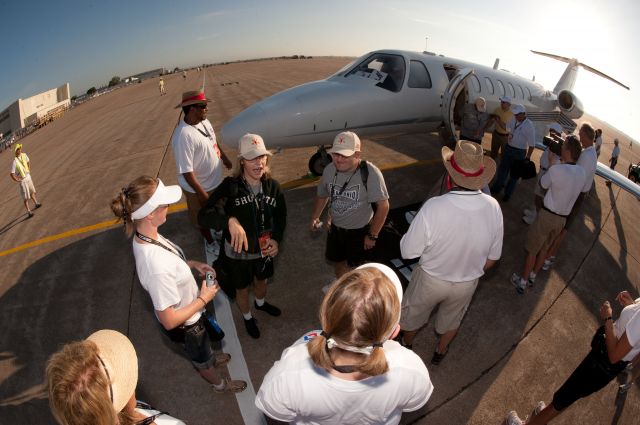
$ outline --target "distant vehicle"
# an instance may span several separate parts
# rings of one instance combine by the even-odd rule
[[[636,183],[640,182],[640,163],[636,164],[630,164],[629,167],[628,175],[628,179],[635,183]]]
[[[365,54],[326,79],[308,83],[283,91],[254,104],[234,117],[223,126],[221,134],[224,143],[234,146],[243,134],[250,132],[262,135],[269,146],[281,148],[311,146],[319,146],[318,152],[309,160],[309,169],[315,174],[320,174],[330,159],[324,148],[339,132],[348,129],[368,138],[398,134],[431,132],[439,129],[455,138],[455,125],[459,122],[461,107],[481,96],[485,98],[489,111],[499,105],[499,98],[506,95],[512,98],[514,104],[521,104],[526,107],[528,115],[540,129],[540,141],[543,127],[551,122],[557,122],[570,132],[577,126],[573,120],[583,116],[583,105],[572,91],[580,66],[628,89],[628,87],[608,76],[576,60],[541,52],[534,52],[569,64],[553,91],[546,90],[538,83],[498,68],[499,60],[495,62],[493,68],[428,52],[414,52],[395,50],[381,50]]]

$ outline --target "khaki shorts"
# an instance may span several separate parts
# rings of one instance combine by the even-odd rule
[[[188,213],[190,221],[193,225],[199,228],[198,219],[198,213],[202,207],[196,193],[188,192],[182,189],[187,201]],[[213,193],[213,189],[211,192],[207,192],[209,196]]]
[[[534,222],[528,230],[525,246],[526,251],[532,255],[537,255],[540,251],[548,249],[565,226],[566,218],[552,213],[542,207],[539,212]]]
[[[26,200],[30,199],[31,195],[36,193],[32,178],[31,177],[29,173],[19,184],[20,188],[20,192],[23,199]]]
[[[415,331],[427,323],[433,309],[438,306],[435,325],[436,332],[443,334],[448,331],[458,329],[470,303],[477,286],[478,279],[466,282],[449,282],[429,275],[418,265],[414,270],[408,287],[403,299],[400,323],[401,329],[408,331]]]

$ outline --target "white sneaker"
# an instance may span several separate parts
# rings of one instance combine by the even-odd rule
[[[531,419],[540,414],[541,411],[546,408],[546,403],[545,405],[544,401],[539,401],[535,407],[534,408],[531,414]]]
[[[528,287],[532,287],[534,286],[537,275],[533,275],[533,273],[532,272],[529,276],[527,281]]]
[[[524,421],[519,418],[518,414],[514,411],[510,411],[507,416],[505,421],[506,425],[524,425],[525,423]]]
[[[524,215],[522,218],[523,221],[528,225],[530,225],[535,221],[536,215]]]
[[[511,277],[510,281],[515,288],[519,295],[520,294],[523,295],[527,284],[525,280],[521,278],[519,274],[517,273],[513,273]]]
[[[557,257],[553,256],[546,259],[542,267],[542,270],[546,271],[550,269],[555,262],[556,258]]]

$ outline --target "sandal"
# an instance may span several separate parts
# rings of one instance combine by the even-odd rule
[[[439,365],[441,362],[445,357],[448,352],[449,347],[448,346],[444,353],[439,353],[436,349],[431,360],[431,364],[435,365]]]
[[[214,367],[216,367],[221,366],[227,364],[231,359],[231,355],[226,353],[216,353],[218,354],[214,354],[214,360],[215,358]]]
[[[232,380],[227,377],[223,378],[224,383],[224,387],[218,390],[212,383],[211,386],[215,393],[223,393],[227,392],[234,393],[238,393],[244,391],[247,387],[247,382],[240,380]]]

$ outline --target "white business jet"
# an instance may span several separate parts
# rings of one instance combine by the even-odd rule
[[[336,134],[347,129],[369,138],[401,134],[430,132],[438,130],[455,138],[455,125],[459,123],[460,113],[464,104],[471,103],[478,97],[485,97],[488,111],[499,105],[499,98],[506,95],[512,98],[514,104],[522,104],[539,131],[537,140],[541,142],[544,126],[556,121],[570,133],[577,126],[573,120],[581,117],[584,111],[581,102],[572,91],[580,66],[627,89],[628,87],[603,73],[573,59],[540,52],[535,53],[568,63],[567,67],[554,89],[550,92],[536,82],[498,68],[499,60],[495,62],[493,68],[431,53],[394,50],[381,50],[368,53],[349,64],[327,79],[308,83],[283,91],[254,104],[234,117],[223,126],[221,134],[224,143],[234,146],[243,134],[248,132],[260,134],[271,147],[283,148],[309,146],[320,146],[309,162],[309,170],[318,176],[330,159],[325,150],[325,145],[331,143]],[[615,176],[608,172],[608,167],[602,166],[607,178],[618,184],[618,177],[628,180],[621,175]],[[627,190],[639,187],[634,184],[621,186]]]

